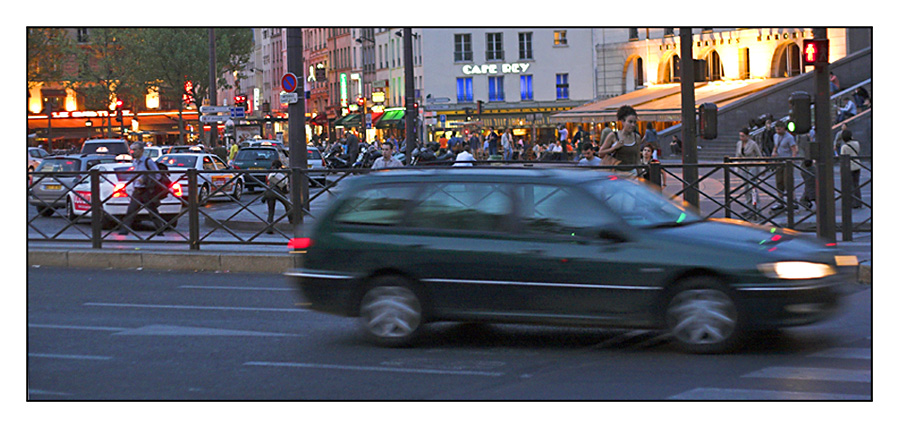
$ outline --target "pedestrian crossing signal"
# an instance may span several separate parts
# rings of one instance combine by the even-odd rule
[[[827,39],[803,39],[803,46],[802,56],[803,60],[803,66],[816,66],[828,64],[828,55],[829,45]]]

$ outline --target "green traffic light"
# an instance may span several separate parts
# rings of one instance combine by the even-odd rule
[[[795,130],[795,124],[793,121],[789,121],[787,125],[787,128],[792,134]]]

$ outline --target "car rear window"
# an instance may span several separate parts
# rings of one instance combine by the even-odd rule
[[[262,160],[269,161],[273,160],[277,158],[277,152],[273,149],[244,149],[239,151],[235,158],[236,161],[253,161]]]
[[[314,159],[316,160],[321,159],[321,155],[319,151],[317,150],[312,150],[310,149],[306,152],[308,152],[308,159]]]
[[[123,182],[131,180],[136,177],[136,173],[127,173],[133,170],[134,166],[126,166],[124,167],[119,167],[115,168],[116,174],[118,181]]]
[[[169,168],[176,168],[180,167],[187,168],[194,168],[196,164],[196,156],[180,155],[166,155],[161,157],[158,162],[162,163]]]
[[[80,171],[80,164],[79,160],[73,159],[45,159],[39,166],[37,170],[39,172],[69,172]]]
[[[82,148],[81,153],[86,154],[91,154],[95,153],[119,155],[120,154],[129,154],[128,144],[122,142],[86,142]]]
[[[357,192],[343,203],[336,213],[334,219],[335,223],[391,226],[399,223],[408,204],[416,195],[417,184],[379,184],[374,187]]]

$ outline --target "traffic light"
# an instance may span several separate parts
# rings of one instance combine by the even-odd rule
[[[357,101],[356,99],[357,105],[359,105],[361,107],[365,106],[366,102],[366,99],[362,97],[357,97]]]
[[[795,134],[807,134],[811,129],[811,96],[806,92],[802,91],[798,91],[792,93],[789,99],[790,107],[790,119],[787,127],[789,131]]]
[[[803,66],[820,66],[828,64],[829,48],[828,39],[804,39],[803,41],[802,62]]]
[[[123,111],[122,113],[123,101],[118,99],[117,99],[115,104],[116,112],[116,121],[120,123],[124,122],[123,121]]]
[[[246,95],[237,95],[235,96],[234,97],[234,106],[237,107],[241,107],[246,108],[247,106],[247,99]]]
[[[483,101],[481,100],[477,100],[477,115],[480,116],[482,115],[483,111]]]
[[[717,106],[713,103],[704,103],[699,106],[700,120],[700,133],[703,139],[711,140],[717,138]]]

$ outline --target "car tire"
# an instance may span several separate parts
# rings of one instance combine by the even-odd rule
[[[400,347],[412,344],[421,332],[424,324],[424,318],[422,301],[408,280],[397,276],[383,276],[377,278],[372,282],[360,301],[360,312],[359,319],[361,327],[368,340],[378,345],[388,347]]]
[[[204,184],[204,185],[200,187],[198,194],[198,203],[199,205],[203,205],[207,203],[210,195],[210,191],[208,186]]]
[[[66,207],[66,218],[70,221],[71,221],[75,220],[77,216],[74,212],[73,202],[72,201],[71,197],[67,198]]]
[[[178,222],[178,216],[177,214],[173,214],[171,215],[161,215],[163,221],[167,223],[171,222],[172,223],[168,226],[173,229],[177,226]]]
[[[731,350],[737,345],[742,335],[742,315],[732,293],[713,277],[696,277],[681,281],[671,292],[665,310],[665,324],[675,342],[681,349],[693,353],[719,353]]]
[[[241,181],[236,181],[234,185],[234,189],[232,195],[235,200],[240,200],[241,197],[243,193],[243,182]]]
[[[54,213],[54,211],[52,207],[48,205],[38,205],[37,208],[38,211],[40,216],[45,217],[51,217]]]

